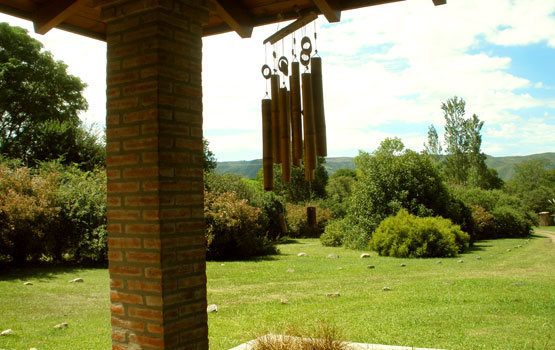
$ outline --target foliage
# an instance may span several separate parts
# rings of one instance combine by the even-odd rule
[[[442,152],[443,150],[436,130],[434,126],[430,124],[428,131],[428,142],[424,144],[424,152],[430,156],[434,161],[434,162],[439,163],[441,159]]]
[[[343,245],[344,235],[345,237],[346,228],[343,220],[335,220],[326,225],[324,233],[322,233],[320,237],[320,241],[323,246],[332,247],[338,247]]]
[[[203,166],[203,170],[208,173],[212,172],[216,169],[217,165],[217,160],[214,153],[209,149],[209,141],[207,140],[203,137],[202,141],[203,143],[203,159],[204,161]]]
[[[410,214],[405,209],[401,209],[396,215],[385,219],[374,233],[370,241],[370,248],[376,251],[382,256],[407,257],[415,258],[434,257],[452,257],[462,252],[468,247],[469,241],[469,235],[463,232],[458,225],[454,225],[450,220],[438,217],[431,217],[421,218]]]
[[[468,205],[480,207],[493,216],[493,227],[490,231],[486,232],[477,233],[478,239],[490,238],[519,237],[529,235],[532,227],[535,223],[537,219],[534,213],[528,212],[526,207],[519,198],[506,193],[500,190],[485,190],[478,188],[473,188],[455,187],[452,191],[457,199],[461,200]],[[473,217],[480,213],[474,213],[477,209],[473,209]],[[476,224],[481,223],[475,218]]]
[[[33,175],[30,169],[25,167],[12,167],[3,161],[0,165],[0,260],[10,260],[19,265],[29,259],[39,259],[43,251],[43,242],[46,234],[45,229],[51,221],[55,219],[58,213],[53,196],[55,180],[50,177],[45,178]]]
[[[0,162],[0,255],[17,264],[30,260],[45,259],[59,261],[70,259],[74,261],[105,261],[107,252],[106,239],[106,179],[103,171],[83,172],[75,166],[66,167],[57,162],[44,163],[40,169],[34,170],[20,166],[16,163]]]
[[[262,255],[276,252],[274,247],[271,243],[265,236],[259,221],[262,211],[258,208],[248,205],[247,200],[238,198],[237,194],[233,192],[226,192],[222,193],[214,192],[208,192],[205,196],[205,207],[207,254],[208,259],[242,258]]]
[[[352,192],[352,188],[356,179],[356,171],[349,169],[339,169],[331,176],[326,187],[327,198],[322,204],[332,210],[334,218],[342,218],[347,214],[348,206],[348,199]]]
[[[514,166],[515,176],[512,180],[507,183],[506,187],[508,192],[520,198],[527,210],[537,213],[544,211],[550,211],[551,207],[548,201],[555,197],[555,172],[552,170],[548,170],[549,162],[543,159],[531,159]]]
[[[302,238],[318,237],[321,235],[330,220],[331,220],[332,216],[331,210],[327,209],[322,209],[319,205],[315,204],[298,205],[290,203],[287,203],[285,207],[286,211],[286,215],[285,217],[288,229],[288,233],[289,237],[304,237]],[[307,218],[307,209],[309,206],[316,207],[316,225],[314,228],[309,226]]]
[[[484,208],[480,206],[471,204],[470,206],[472,210],[472,216],[475,226],[475,235],[478,240],[494,238],[495,228],[494,220],[494,216],[490,213]]]
[[[278,195],[284,198],[287,202],[294,203],[304,202],[326,197],[326,185],[328,181],[328,175],[324,165],[326,161],[324,157],[318,157],[318,163],[317,167],[314,171],[314,181],[310,182],[305,180],[305,169],[303,164],[301,167],[292,166],[290,182],[284,182],[282,179],[282,170],[280,164],[274,165],[274,192]],[[263,171],[261,168],[257,175],[257,179],[262,185],[263,181]]]
[[[437,168],[428,156],[406,149],[399,138],[384,140],[373,156],[367,153],[360,152],[356,160],[358,180],[354,185],[348,217],[350,221],[364,231],[370,234],[375,230],[383,219],[398,212],[401,208],[405,208],[412,214],[423,216],[443,215],[450,199],[450,195]]]
[[[241,176],[233,174],[225,174],[221,175],[214,172],[205,174],[205,185],[206,191],[216,193],[234,192],[239,199],[247,200],[249,205],[256,207],[262,210],[262,214],[258,220],[267,237],[272,240],[276,240],[278,237],[282,236],[281,227],[280,215],[284,214],[284,210],[283,199],[274,193],[265,191],[257,182],[253,184],[253,180],[242,178]]]
[[[55,61],[50,53],[42,51],[42,44],[28,35],[26,30],[18,27],[12,27],[5,23],[0,24],[0,154],[10,158],[21,159],[26,166],[33,166],[42,161],[62,158],[65,164],[77,163],[84,169],[90,170],[105,163],[104,146],[90,129],[83,126],[77,114],[89,108],[82,94],[86,85],[78,78],[68,74],[66,65],[60,61]]]

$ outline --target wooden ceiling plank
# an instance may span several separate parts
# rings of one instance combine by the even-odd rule
[[[325,17],[331,23],[335,22],[339,22],[341,17],[341,12],[336,4],[333,0],[312,0],[316,6]]]
[[[292,33],[318,18],[318,14],[312,12],[308,12],[308,13],[301,15],[296,21],[281,29],[280,30],[264,40],[263,44],[270,42],[270,44],[274,44],[288,35]]]
[[[238,1],[232,0],[215,0],[213,1],[216,6],[216,11],[221,18],[228,24],[231,29],[238,33],[241,38],[249,38],[251,37],[254,25],[254,20],[249,13]]]
[[[432,0],[435,6],[445,5],[447,1],[448,0]]]
[[[37,10],[33,21],[35,32],[39,34],[45,34],[53,28],[61,24],[63,21],[83,7],[89,0],[50,0],[50,1],[43,3]]]

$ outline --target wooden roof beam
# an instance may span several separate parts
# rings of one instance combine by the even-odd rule
[[[76,12],[86,4],[88,0],[51,0],[44,3],[38,7],[33,20],[35,32],[39,34],[45,34],[53,28],[61,24],[63,21]]]
[[[246,8],[243,7],[240,2],[233,0],[215,0],[213,1],[216,6],[216,10],[218,14],[229,26],[233,30],[242,38],[249,38],[251,37],[254,25],[254,20],[249,13]]]
[[[319,15],[313,12],[308,12],[301,15],[298,19],[287,26],[281,29],[266,39],[264,40],[263,44],[269,43],[274,44],[288,35],[292,33],[315,20]]]
[[[447,0],[432,0],[435,6],[444,5],[446,4]]]
[[[337,8],[339,8],[334,0],[312,0],[315,5],[326,18],[330,23],[339,22],[341,17],[341,11]]]

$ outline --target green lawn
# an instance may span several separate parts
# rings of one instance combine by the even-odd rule
[[[555,233],[555,226],[542,226],[535,228],[537,229],[545,231],[549,231]]]
[[[281,255],[256,261],[240,262],[209,262],[207,267],[208,281],[208,304],[218,304],[219,313],[209,314],[210,341],[212,350],[228,349],[267,331],[281,332],[288,327],[311,328],[323,321],[338,327],[344,340],[387,344],[455,349],[551,349],[555,347],[555,287],[555,245],[547,238],[535,235],[528,244],[524,238],[480,242],[470,251],[457,258],[443,259],[398,259],[377,257],[374,252],[369,259],[359,259],[360,251],[321,247],[318,240],[302,240],[280,246]],[[0,338],[0,349],[28,349],[34,346],[40,350],[109,349],[110,340],[108,286],[108,272],[103,269],[81,269],[31,269],[0,275],[0,330],[13,328],[17,335]],[[69,329],[55,330],[53,325],[68,321]],[[82,284],[69,284],[68,280],[80,276],[86,281]],[[325,297],[330,292],[340,292],[337,298]],[[339,259],[325,258],[330,253],[339,254]],[[306,252],[308,257],[297,257],[298,252]],[[26,280],[32,281],[34,286],[23,286]],[[280,303],[281,298],[289,299],[288,305]],[[392,291],[381,291],[386,285]],[[366,265],[374,265],[376,269],[368,269]]]

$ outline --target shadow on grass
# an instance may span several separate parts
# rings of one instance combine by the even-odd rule
[[[77,275],[85,269],[106,269],[106,266],[74,266],[39,264],[33,264],[20,267],[14,266],[2,266],[0,269],[0,281],[32,280],[36,281],[41,280],[50,280],[55,278],[61,274],[66,274]]]

